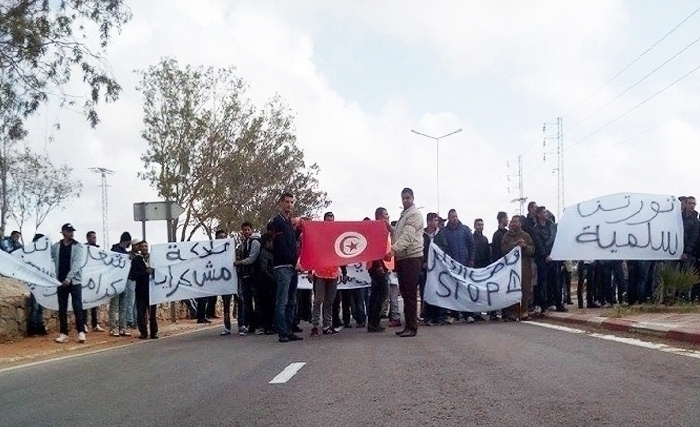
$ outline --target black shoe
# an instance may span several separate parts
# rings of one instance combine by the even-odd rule
[[[278,341],[282,343],[285,343],[290,341],[289,337],[279,337]]]
[[[299,341],[303,340],[303,337],[296,335],[292,333],[292,334],[289,335],[288,338],[289,341]]]
[[[332,327],[328,327],[330,328],[323,329],[323,335],[334,335],[339,333],[340,332],[336,329]]]
[[[356,327],[361,329],[365,328],[366,324],[365,326],[365,323],[358,323],[357,322]]]
[[[589,303],[591,304],[587,304],[587,308],[598,309],[602,307],[599,304],[595,303]]]
[[[275,331],[271,330],[270,331],[269,329],[264,331],[264,335],[272,335],[276,333]]]
[[[196,323],[201,324],[207,324],[211,323],[211,321],[207,319],[198,319]]]
[[[579,309],[583,309],[583,304],[581,303],[579,303],[578,306]]]
[[[157,335],[151,335],[150,338],[153,339],[159,339],[159,336]]]
[[[407,331],[407,329],[403,329],[403,330],[395,332],[396,335],[399,336],[403,334]]]
[[[370,333],[380,333],[385,331],[385,328],[381,326],[368,326],[367,328],[367,332]]]
[[[142,339],[148,339],[148,335],[144,334],[142,334],[137,338]]]
[[[564,306],[563,305],[561,306],[556,307],[555,311],[558,312],[568,312],[568,309]]]
[[[397,336],[402,337],[414,337],[417,335],[417,331],[411,330],[405,330],[405,331]]]
[[[350,323],[346,323],[342,326],[345,328],[352,328],[352,325]]]
[[[304,330],[297,325],[294,325],[292,328],[292,332],[295,333],[302,333],[303,331]]]

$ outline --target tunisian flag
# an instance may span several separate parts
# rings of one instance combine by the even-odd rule
[[[309,270],[340,266],[381,259],[387,254],[387,247],[388,231],[385,221],[304,221],[302,230],[300,263],[303,269]]]

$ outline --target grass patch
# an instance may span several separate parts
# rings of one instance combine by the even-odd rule
[[[687,302],[679,302],[673,305],[655,304],[634,305],[630,306],[617,304],[613,307],[603,311],[602,316],[606,317],[619,318],[635,315],[649,313],[675,313],[679,314],[692,313],[700,313],[700,305]]]

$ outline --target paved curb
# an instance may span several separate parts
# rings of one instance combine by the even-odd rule
[[[675,325],[668,323],[662,323],[639,321],[621,318],[613,318],[597,316],[567,313],[547,313],[543,319],[548,320],[565,323],[578,324],[585,324],[619,332],[629,332],[655,336],[661,338],[691,343],[696,344],[700,344],[700,325],[693,328]]]

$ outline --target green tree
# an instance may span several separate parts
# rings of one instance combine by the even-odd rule
[[[52,96],[56,97],[62,106],[72,106],[81,100],[83,110],[92,127],[100,121],[95,107],[102,96],[107,101],[116,101],[122,89],[112,76],[104,57],[105,51],[114,31],[118,31],[131,17],[129,10],[123,4],[123,0],[4,0],[0,5],[0,106],[12,100],[23,118],[36,112],[37,108]],[[87,95],[68,93],[65,89],[75,69],[79,69],[88,91]],[[96,32],[98,36],[96,43],[90,43],[91,35]]]
[[[8,195],[10,190],[9,179],[11,161],[11,157],[16,154],[15,146],[17,142],[23,139],[27,134],[22,125],[22,117],[17,108],[17,101],[11,97],[11,94],[5,94],[6,101],[0,109],[0,190],[2,194],[0,198],[0,237],[5,235],[6,224],[9,211],[9,202]]]
[[[139,176],[152,184],[164,199],[175,201],[187,209],[184,218],[179,224],[181,240],[188,240],[200,229],[211,237],[217,227],[236,228],[246,219],[263,228],[274,211],[277,199],[282,191],[293,191],[298,197],[297,213],[310,216],[328,206],[327,194],[319,189],[317,164],[306,166],[303,152],[296,144],[292,114],[279,97],[274,97],[261,109],[257,109],[246,96],[247,84],[235,74],[235,68],[223,68],[180,66],[175,59],[165,58],[159,63],[139,72],[141,79],[138,89],[142,92],[144,100],[144,128],[142,135],[148,148],[142,157],[146,171]]]
[[[96,126],[99,121],[96,106],[102,98],[107,102],[116,101],[122,89],[113,77],[105,58],[106,48],[115,31],[119,32],[131,16],[129,9],[123,5],[123,0],[2,0],[0,4],[0,185],[2,193],[0,200],[0,233],[4,234],[6,222],[9,213],[8,196],[12,190],[8,185],[8,170],[16,142],[24,138],[27,133],[24,127],[25,119],[36,112],[40,105],[50,100],[58,102],[61,107],[73,108],[79,105],[91,126]],[[66,89],[73,75],[78,69],[82,79],[82,87],[87,91],[70,92]]]

